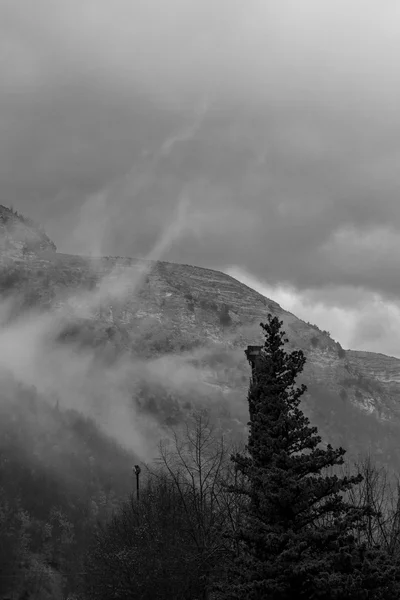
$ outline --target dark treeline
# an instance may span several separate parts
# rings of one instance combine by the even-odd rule
[[[98,522],[105,522],[118,507],[131,490],[132,483],[129,475],[134,457],[122,449],[111,439],[101,433],[95,423],[75,410],[59,410],[57,403],[51,404],[39,396],[34,388],[28,390],[3,375],[0,402],[0,598],[31,598],[55,600],[67,598],[69,593],[79,588],[86,553]]]
[[[344,462],[345,449],[326,446],[299,407],[306,386],[296,387],[296,378],[302,372],[306,359],[301,351],[285,352],[286,339],[279,320],[270,315],[264,329],[265,341],[248,390],[249,432],[246,446],[237,447],[206,410],[195,410],[184,424],[174,425],[159,446],[158,459],[151,465],[142,465],[140,497],[105,482],[114,469],[128,469],[127,462],[114,451],[114,459],[102,474],[95,469],[85,474],[86,486],[97,472],[97,484],[89,491],[70,481],[71,489],[75,489],[75,499],[63,489],[55,501],[56,479],[48,483],[49,499],[36,526],[38,507],[26,508],[24,495],[11,505],[9,500],[15,491],[4,485],[4,465],[0,485],[0,551],[9,579],[2,572],[0,598],[74,598],[82,600],[148,600],[307,599],[386,599],[400,598],[400,486],[368,456],[353,465]],[[23,577],[20,583],[7,584],[16,568]],[[97,510],[84,509],[79,502],[90,497]],[[94,498],[102,488],[105,510],[100,514],[100,497]],[[89,423],[81,420],[79,427],[87,435]],[[22,456],[18,468],[26,462]],[[101,441],[103,450],[109,442]]]

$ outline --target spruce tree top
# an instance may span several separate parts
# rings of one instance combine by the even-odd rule
[[[305,449],[311,450],[317,447],[321,440],[317,433],[317,428],[309,426],[309,421],[298,407],[307,388],[304,384],[296,388],[295,383],[297,377],[303,370],[306,360],[305,356],[301,350],[292,351],[289,355],[284,348],[284,344],[288,342],[285,331],[281,329],[283,322],[269,314],[267,324],[260,324],[265,333],[265,342],[259,359],[253,374],[248,396],[250,420],[249,426],[250,430],[248,446],[248,451],[252,457],[254,466],[261,466],[274,455],[284,450],[290,455]]]

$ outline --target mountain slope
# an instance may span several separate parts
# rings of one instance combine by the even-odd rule
[[[20,256],[2,269],[0,276],[0,290],[3,296],[12,294],[21,299],[15,314],[29,306],[59,311],[68,316],[58,338],[61,343],[108,350],[114,358],[123,354],[154,360],[163,356],[184,356],[186,363],[193,367],[196,377],[196,393],[203,397],[215,394],[217,401],[236,423],[241,422],[241,431],[247,420],[246,393],[250,368],[243,353],[246,345],[264,343],[260,326],[270,312],[283,320],[290,347],[302,349],[308,357],[303,379],[310,388],[303,407],[320,429],[324,441],[344,444],[352,453],[365,452],[369,447],[385,461],[397,468],[396,438],[400,432],[399,402],[400,360],[379,354],[346,351],[325,332],[285,311],[274,301],[265,297],[224,273],[195,266],[117,257],[91,258],[39,251]],[[182,406],[184,398],[192,388],[176,383],[170,371],[169,383]],[[122,279],[124,283],[120,292],[115,293]],[[158,380],[158,390],[164,385]]]

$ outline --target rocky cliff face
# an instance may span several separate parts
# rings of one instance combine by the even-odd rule
[[[48,251],[52,253],[56,251],[56,246],[39,226],[35,224],[32,220],[22,215],[10,208],[0,205],[0,259],[3,264],[6,261],[13,260],[34,255],[40,252],[44,252]]]
[[[246,392],[250,373],[244,354],[247,344],[263,344],[260,322],[266,322],[268,312],[277,315],[283,321],[291,349],[303,349],[308,359],[302,379],[309,387],[303,408],[319,429],[324,441],[345,446],[353,455],[371,450],[382,461],[398,469],[397,440],[400,433],[400,360],[378,354],[343,350],[327,333],[285,311],[274,301],[263,296],[224,273],[195,266],[110,257],[97,259],[58,254],[53,243],[43,234],[7,212],[0,211],[1,228],[13,249],[11,253],[3,249],[3,266],[0,276],[0,292],[3,296],[12,293],[23,299],[17,309],[35,305],[48,310],[69,310],[70,317],[59,338],[64,344],[72,340],[97,346],[111,346],[115,352],[133,352],[144,357],[191,352],[206,393],[216,393],[225,398],[228,409],[230,401],[235,404],[235,418],[245,424],[247,420]],[[35,251],[23,251],[27,237],[35,246]],[[17,231],[17,241],[12,241],[8,219],[12,221],[11,230]],[[121,293],[115,293],[122,279],[124,283]]]
[[[349,362],[365,376],[376,380],[381,386],[388,393],[394,396],[400,395],[400,359],[382,354],[363,351],[354,351],[350,350],[346,352]]]

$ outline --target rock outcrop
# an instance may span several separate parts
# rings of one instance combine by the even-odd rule
[[[2,262],[36,255],[41,252],[48,252],[52,253],[56,252],[56,245],[50,239],[39,225],[35,224],[32,220],[22,215],[10,208],[0,205],[0,258]]]

